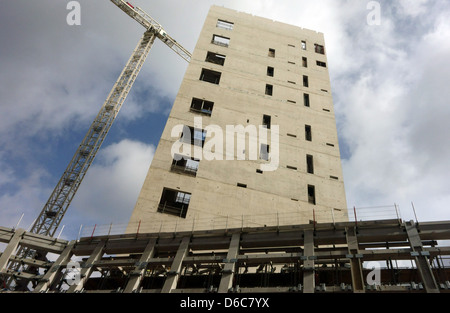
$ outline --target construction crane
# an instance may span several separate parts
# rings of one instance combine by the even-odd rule
[[[120,110],[131,88],[143,65],[156,38],[158,38],[189,63],[192,54],[170,37],[160,24],[140,8],[122,0],[110,0],[118,7],[143,26],[146,30],[136,47],[96,117],[67,167],[38,217],[32,225],[29,232],[53,237],[82,181]],[[21,248],[17,254],[23,257],[32,253],[37,253],[30,250]],[[20,267],[20,263],[16,263],[16,270]]]
[[[154,42],[157,37],[186,61],[190,63],[191,53],[171,38],[158,22],[140,8],[122,0],[110,0],[117,6],[143,26],[146,30],[100,110],[59,181],[38,217],[32,226],[29,232],[45,235],[54,236],[57,229],[86,173],[117,115],[133,84]]]

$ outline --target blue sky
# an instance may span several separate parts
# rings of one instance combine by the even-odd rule
[[[157,1],[137,0],[132,2],[145,10],[162,24],[171,36],[189,50],[193,50],[210,5],[215,4],[324,33],[338,129],[348,206],[366,207],[399,204],[403,219],[414,219],[411,207],[413,201],[419,220],[450,220],[449,202],[450,142],[450,104],[450,66],[448,60],[450,53],[450,6],[447,1],[416,0],[380,1],[380,25],[367,25],[368,1],[356,0],[281,1],[263,0],[217,1],[213,0]],[[68,1],[44,0],[38,1],[16,0],[1,2],[0,23],[0,225],[13,227],[24,213],[20,227],[27,228],[38,215],[102,104],[143,32],[143,28],[107,0],[81,0],[81,26],[69,26],[66,22]],[[81,225],[127,223],[136,200],[170,109],[187,66],[186,62],[160,42],[156,42],[132,90],[62,223],[65,227],[63,236],[73,239]]]

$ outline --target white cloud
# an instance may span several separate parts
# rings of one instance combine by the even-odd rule
[[[105,223],[114,222],[124,223],[128,221],[130,215],[138,196],[154,154],[155,147],[141,142],[128,139],[124,139],[119,142],[105,147],[101,150],[85,177],[72,203],[71,212],[68,217],[73,214],[82,215],[87,219],[94,219],[102,221]]]

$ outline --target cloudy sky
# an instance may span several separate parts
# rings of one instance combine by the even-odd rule
[[[193,50],[210,5],[215,4],[324,33],[339,136],[348,206],[369,207],[398,204],[403,219],[414,219],[411,202],[413,201],[419,221],[450,220],[450,138],[450,89],[448,85],[450,81],[450,6],[447,0],[413,0],[379,1],[379,15],[371,1],[361,0],[221,0],[132,0],[163,25],[169,34],[189,50]],[[143,28],[107,0],[80,0],[81,25],[68,26],[66,19],[70,11],[65,7],[69,1],[53,0],[1,0],[0,31],[0,225],[13,227],[24,213],[20,227],[27,228],[38,215],[104,101],[143,32]],[[187,66],[186,62],[160,42],[156,42],[118,117],[62,222],[65,226],[64,236],[72,240],[76,237],[80,225],[126,223],[133,208],[172,104]]]

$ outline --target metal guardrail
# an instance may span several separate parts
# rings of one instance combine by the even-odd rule
[[[206,230],[213,230],[254,227],[304,224],[305,219],[315,223],[332,223],[345,220],[358,222],[362,221],[381,220],[392,220],[396,219],[401,220],[398,206],[394,205],[389,206],[382,206],[341,209],[323,210],[315,210],[312,212],[291,212],[264,214],[259,215],[221,216],[194,219],[188,223],[185,220],[181,223],[174,221],[169,222],[151,221],[152,219],[135,223],[125,223],[84,226],[80,228],[79,238],[84,237],[112,235],[142,232],[142,229],[153,229],[160,232],[176,232]],[[162,214],[156,212],[153,214]]]

